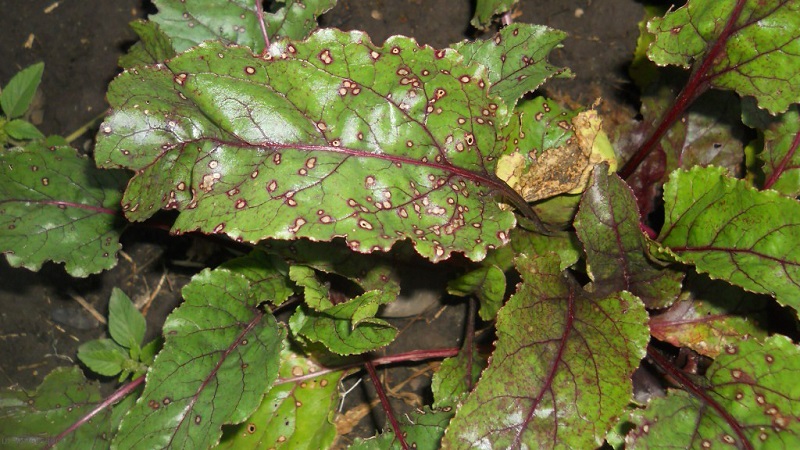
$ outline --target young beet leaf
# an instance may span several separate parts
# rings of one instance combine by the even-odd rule
[[[208,42],[161,65],[129,70],[112,83],[108,96],[114,112],[100,128],[95,158],[102,167],[126,167],[136,171],[122,202],[128,219],[144,220],[161,208],[181,210],[172,230],[178,233],[197,229],[253,242],[266,238],[328,240],[345,235],[351,250],[366,252],[389,249],[397,240],[412,238],[419,254],[438,261],[459,250],[475,261],[484,257],[488,249],[504,245],[516,220],[511,211],[500,209],[494,197],[503,193],[519,207],[527,204],[493,175],[498,156],[497,129],[508,120],[502,100],[487,96],[488,85],[482,66],[465,66],[457,52],[418,46],[411,38],[392,37],[381,48],[372,44],[364,33],[322,29],[303,42],[283,41],[272,46],[264,58],[253,55],[249,49]]]

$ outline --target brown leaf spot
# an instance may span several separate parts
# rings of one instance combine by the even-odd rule
[[[319,53],[318,58],[326,65],[330,65],[333,61],[333,59],[329,50],[328,49],[324,49],[323,51]]]
[[[271,193],[275,191],[277,189],[278,185],[277,181],[273,179],[267,185],[267,191]]]
[[[374,50],[373,49],[370,53],[370,56],[372,59],[377,61],[380,58],[381,54]]]
[[[372,224],[367,221],[363,219],[360,219],[358,222],[358,226],[363,229],[370,230],[374,229],[373,228]]]
[[[300,228],[308,222],[303,218],[297,218],[294,223],[294,226],[289,228],[289,231],[293,233],[297,233]]]
[[[273,163],[276,165],[280,165],[281,163],[281,155],[280,153],[276,153],[273,157]]]
[[[225,223],[221,223],[217,225],[213,230],[214,233],[220,233],[225,227]]]
[[[464,83],[468,83],[471,81],[471,77],[467,76],[469,75],[464,75],[459,78],[460,83],[461,82]]]
[[[247,205],[247,204],[246,200],[242,199],[240,199],[235,202],[235,208],[238,209],[242,209],[246,207]]]
[[[399,47],[395,46],[391,49],[391,53],[395,55],[399,55],[401,53],[401,49]]]
[[[316,124],[316,125],[318,129],[319,130],[324,132],[327,128],[327,125],[322,121],[321,121]]]
[[[181,181],[176,186],[176,188],[180,191],[185,191],[186,187],[186,186],[185,182]]]
[[[200,415],[197,415],[194,420],[195,424],[198,425],[200,424],[202,420]]]
[[[174,82],[180,85],[184,85],[184,83],[187,78],[187,74],[185,73],[180,73],[174,76]]]
[[[255,424],[253,423],[248,423],[246,429],[247,433],[252,434],[253,434],[256,432],[257,428]]]
[[[255,74],[256,71],[254,67],[250,66],[246,66],[244,70],[246,74],[251,75]]]

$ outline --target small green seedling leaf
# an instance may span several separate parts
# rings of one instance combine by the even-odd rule
[[[649,48],[648,57],[659,65],[673,64],[688,68],[696,61],[703,61],[702,73],[703,81],[716,88],[735,90],[739,95],[755,97],[759,107],[774,113],[785,112],[790,104],[800,102],[800,3],[795,1],[759,0],[712,1],[690,0],[687,5],[668,13],[662,18],[653,19],[648,25],[648,31],[655,34],[655,40]]]
[[[679,170],[673,172],[664,188],[665,222],[658,240],[672,252],[681,262],[695,264],[698,270],[754,292],[772,295],[782,304],[800,309],[800,254],[796,251],[800,238],[800,204],[773,191],[757,191],[743,181],[728,177],[724,169],[715,167],[702,168],[697,167],[689,171]]]
[[[127,175],[121,171],[97,170],[90,159],[78,155],[73,148],[62,146],[48,148],[36,142],[24,147],[0,152],[0,248],[12,266],[38,270],[45,261],[64,262],[66,271],[75,277],[84,277],[113,267],[117,261],[116,256],[121,247],[119,237],[126,226],[121,211],[120,202]]]
[[[602,444],[605,435],[612,428],[630,400],[632,392],[630,377],[644,355],[649,338],[646,309],[640,300],[627,292],[616,293],[605,298],[593,298],[561,274],[559,256],[551,255],[531,258],[522,255],[516,262],[523,281],[517,291],[498,314],[496,349],[477,386],[457,412],[445,436],[444,446],[454,449],[481,447],[490,448],[593,448]]]
[[[513,24],[504,28],[491,39],[475,41],[464,41],[452,47],[464,56],[467,63],[478,62],[488,69],[488,77],[491,84],[490,93],[500,96],[511,110],[522,96],[537,89],[550,78],[569,78],[574,75],[566,68],[559,68],[550,64],[546,59],[551,51],[562,46],[560,42],[566,38],[567,33],[544,26],[524,24]]]
[[[639,228],[640,216],[633,193],[626,183],[615,175],[608,175],[607,165],[599,165],[594,168],[592,185],[585,191],[574,225],[579,239],[583,242],[586,253],[588,274],[593,281],[592,290],[599,292],[628,291],[639,297],[648,308],[664,308],[673,303],[680,293],[683,272],[659,266],[648,254],[647,238]]]
[[[244,277],[224,269],[202,271],[183,289],[184,303],[167,318],[164,326],[165,344],[149,371],[145,390],[136,405],[123,421],[112,448],[160,448],[169,445],[180,448],[210,448],[219,442],[222,425],[241,423],[256,410],[263,396],[277,377],[281,344],[285,333],[272,316],[261,311],[258,306],[263,300],[252,295],[250,282]]]
[[[315,372],[321,372],[324,368],[310,359],[288,349],[288,343],[281,353],[281,363],[278,380],[268,392],[257,410],[242,424],[226,428],[219,449],[270,448],[292,450],[313,450],[329,448],[336,436],[336,428],[330,419],[336,408],[339,398],[338,383],[348,372],[342,371],[333,371],[314,376]]]
[[[261,30],[256,13],[255,2],[251,0],[233,0],[222,2],[215,0],[155,0],[159,13],[150,16],[150,20],[158,24],[165,34],[171,38],[175,52],[182,52],[204,41],[212,40],[248,46],[255,52],[260,52],[265,48]],[[284,37],[292,39],[303,39],[312,31],[317,28],[317,17],[328,11],[336,4],[336,0],[278,0],[272,4],[286,4],[273,13],[265,12],[264,18],[269,38],[274,41]]]
[[[454,412],[451,408],[435,410],[426,407],[421,410],[416,410],[399,418],[398,421],[405,436],[406,443],[415,450],[437,450],[441,448],[441,440]],[[391,429],[388,429],[376,437],[369,439],[356,439],[350,450],[399,450],[403,448]]]
[[[20,390],[7,390],[0,393],[0,434],[3,448],[24,450],[33,449],[39,450],[51,444],[54,438],[96,407],[101,397],[98,383],[87,381],[78,367],[60,367],[47,375],[41,385],[33,392],[27,392]],[[57,448],[107,449],[114,432],[111,409],[106,408],[61,440]]]
[[[121,373],[129,358],[129,353],[127,349],[110,339],[99,339],[86,342],[79,347],[78,352],[78,357],[91,371],[104,376],[115,376]]]
[[[143,342],[146,329],[146,322],[144,317],[141,313],[134,305],[128,296],[121,290],[115,287],[112,291],[109,303],[109,318],[108,322],[109,332],[112,338],[120,345],[128,349],[139,349]]]
[[[44,68],[44,63],[37,63],[21,71],[14,76],[3,89],[0,95],[0,105],[7,118],[12,119],[22,116],[28,109],[35,93],[41,81]]]
[[[421,46],[407,37],[392,37],[382,46],[374,46],[364,33],[321,29],[303,42],[285,41],[274,44],[263,58],[246,49],[208,42],[161,65],[126,71],[112,83],[108,97],[114,111],[100,129],[95,156],[100,167],[129,167],[137,172],[126,190],[123,206],[128,219],[142,221],[162,208],[180,210],[172,231],[178,233],[195,230],[256,242],[266,238],[328,240],[345,236],[350,249],[363,253],[386,251],[399,240],[411,239],[420,254],[434,261],[446,259],[454,252],[464,252],[469,259],[481,260],[490,248],[504,245],[515,222],[513,212],[498,207],[498,192],[524,204],[494,173],[497,155],[497,125],[507,121],[506,108],[499,99],[485,95],[485,69],[479,65],[464,66],[461,54]]]
[[[471,25],[480,30],[486,30],[492,22],[493,17],[510,11],[512,7],[519,3],[519,0],[478,0],[473,18],[471,20]]]
[[[707,385],[701,388],[705,399],[683,391],[671,391],[666,397],[653,399],[645,409],[633,413],[632,420],[637,426],[626,438],[627,449],[641,449],[662,448],[666,441],[674,448],[711,448],[718,444],[731,448],[788,449],[800,447],[800,393],[797,388],[797,375],[800,371],[800,350],[786,337],[777,335],[760,342],[755,339],[743,340],[733,344],[728,344],[706,373]]]
[[[36,127],[36,126],[25,120],[19,119],[13,119],[5,124],[5,132],[12,138],[18,140],[25,140],[42,139],[45,137]]]
[[[138,36],[140,40],[134,44],[128,52],[119,58],[118,65],[124,69],[158,63],[174,57],[176,53],[173,47],[170,37],[162,31],[158,24],[154,21],[146,21],[139,19],[128,24]]]
[[[800,106],[792,105],[785,113],[773,116],[762,110],[758,109],[754,102],[743,100],[742,119],[745,125],[755,128],[763,132],[763,151],[758,154],[758,158],[763,164],[762,168],[765,180],[763,187],[775,190],[789,197],[796,198],[800,195]]]

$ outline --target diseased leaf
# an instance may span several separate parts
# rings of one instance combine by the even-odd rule
[[[509,109],[513,109],[517,102],[524,94],[534,91],[550,78],[569,78],[573,76],[569,69],[556,67],[548,63],[546,58],[553,49],[561,47],[561,43],[566,37],[567,33],[544,26],[525,24],[512,24],[504,28],[491,39],[476,41],[463,41],[452,47],[465,57],[467,63],[477,62],[485,66],[488,72],[488,78],[491,83],[490,93],[497,95],[504,100]]]
[[[303,307],[296,310],[289,322],[292,332],[303,341],[322,344],[331,351],[340,355],[358,354],[384,347],[393,341],[397,334],[397,330],[384,320],[374,317],[380,306],[396,299],[397,292],[388,291],[369,291],[344,303],[329,307],[323,302],[309,308]]]
[[[590,298],[578,284],[563,278],[556,254],[537,258],[520,257],[516,263],[523,282],[498,315],[496,349],[476,388],[457,412],[445,436],[445,445],[455,449],[479,446],[487,448],[591,448],[599,446],[630,400],[632,392],[630,377],[644,355],[649,336],[646,324],[647,316],[643,303],[631,294],[623,292],[601,299]]]
[[[0,393],[0,434],[3,448],[14,449],[34,449],[39,450],[51,443],[53,439],[94,408],[101,399],[98,383],[87,381],[78,367],[61,367],[48,374],[35,392],[28,393],[20,390],[6,390]],[[70,449],[74,448],[103,450],[109,447],[109,438],[113,432],[110,409],[105,409],[93,417],[83,426],[78,428],[60,441],[57,448]]]
[[[431,389],[434,396],[432,407],[437,408],[458,407],[479,380],[481,372],[486,366],[486,358],[482,356],[474,349],[468,350],[463,347],[457,356],[444,359],[431,379]]]
[[[588,274],[593,281],[592,288],[595,292],[608,293],[625,290],[639,297],[648,308],[663,308],[673,303],[680,293],[683,272],[660,266],[651,260],[647,246],[647,238],[639,228],[640,217],[632,191],[617,175],[608,175],[606,165],[598,165],[593,172],[593,181],[584,194],[575,222],[576,234],[583,243],[586,254]]]
[[[255,2],[251,0],[231,0],[224,2],[213,0],[154,0],[159,13],[149,16],[150,20],[158,24],[166,35],[171,38],[176,52],[182,52],[204,41],[214,40],[248,46],[255,52],[260,52],[265,48],[256,12]],[[284,3],[285,5],[273,13],[264,13],[268,36],[275,40],[285,37],[292,39],[303,39],[317,27],[316,18],[336,5],[336,0],[277,0],[274,4]]]
[[[602,122],[594,111],[577,112],[564,109],[542,96],[532,100],[523,102],[514,112],[510,122],[500,132],[504,152],[498,163],[496,173],[499,178],[505,181],[527,201],[531,202],[565,193],[580,193],[587,186],[593,165],[608,160],[614,170],[616,166],[613,151],[601,126]]]
[[[41,81],[45,63],[41,62],[32,65],[19,72],[4,86],[0,95],[0,106],[7,118],[12,119],[22,116],[28,109],[35,93]]]
[[[119,58],[118,65],[125,69],[158,63],[174,57],[176,53],[173,48],[172,41],[168,35],[162,31],[158,24],[154,21],[146,21],[139,19],[128,24],[139,37],[140,41],[135,43],[128,52]]]
[[[5,132],[13,139],[22,140],[43,139],[45,136],[32,124],[26,120],[18,119],[14,119],[7,123],[4,128]]]
[[[266,238],[327,240],[346,236],[350,248],[363,253],[388,250],[394,242],[410,237],[420,254],[436,262],[458,250],[474,260],[482,259],[489,248],[504,245],[515,220],[511,211],[501,210],[493,197],[502,192],[518,205],[525,203],[494,176],[496,126],[507,121],[505,107],[484,93],[484,68],[461,65],[461,56],[451,50],[438,51],[403,37],[391,37],[381,48],[373,45],[364,33],[322,29],[305,41],[276,43],[265,58],[252,55],[248,49],[208,43],[180,55],[163,66],[128,71],[113,82],[108,95],[114,112],[101,127],[95,157],[102,167],[127,167],[137,171],[126,192],[122,206],[130,220],[144,220],[161,208],[181,210],[172,230],[176,234],[197,229],[253,242]]]
[[[757,156],[763,163],[763,171],[765,178],[763,189],[773,189],[789,197],[795,197],[800,196],[800,153],[797,149],[800,145],[800,107],[792,104],[786,112],[775,117],[757,108],[753,102],[745,99],[743,103],[742,119],[745,124],[763,132],[763,151]]]
[[[633,413],[632,420],[637,426],[626,438],[628,449],[652,448],[663,448],[666,441],[676,448],[712,448],[717,445],[732,448],[788,449],[800,446],[800,422],[796,419],[800,413],[800,393],[797,388],[796,375],[800,369],[800,353],[787,337],[776,335],[762,342],[752,339],[728,345],[707,371],[707,385],[702,388],[704,399],[684,391],[672,391],[667,397],[653,399],[646,409]]]
[[[74,149],[65,146],[49,147],[37,143],[0,152],[0,248],[12,266],[38,270],[45,261],[64,262],[66,271],[72,276],[83,277],[116,266],[116,256],[121,247],[118,240],[125,226],[120,207],[121,193],[128,178],[122,171],[97,170],[90,159],[79,156]]]
[[[800,204],[773,191],[756,191],[745,182],[727,177],[724,169],[714,167],[704,168],[697,167],[689,171],[678,170],[673,173],[664,188],[665,222],[658,240],[672,251],[681,262],[695,264],[700,272],[708,273],[712,278],[720,278],[753,292],[773,295],[782,304],[800,309],[800,254],[797,250],[800,243]]]
[[[343,371],[335,371],[316,376],[313,374],[324,368],[311,360],[288,349],[287,343],[281,353],[281,362],[278,380],[268,392],[258,409],[243,423],[234,427],[226,427],[219,449],[225,449],[266,448],[304,450],[328,449],[336,436],[336,427],[330,422],[329,417],[335,409],[339,399],[338,382],[347,373]]]
[[[524,254],[530,257],[537,256],[542,256],[552,253],[558,254],[561,260],[560,269],[564,270],[578,262],[582,255],[581,244],[574,233],[562,232],[552,232],[549,236],[531,232],[516,227],[510,234],[511,244],[492,251],[482,263],[484,265],[492,264],[500,267],[504,272],[514,268],[514,260],[519,254]]]
[[[222,425],[241,423],[256,410],[263,396],[277,376],[281,343],[285,333],[272,316],[264,313],[257,308],[262,299],[251,295],[251,285],[245,277],[225,269],[201,271],[183,290],[184,303],[168,316],[163,329],[166,340],[163,348],[148,372],[145,390],[136,405],[125,418],[112,448],[162,448],[168,446],[180,448],[210,448],[220,440]]]
[[[653,337],[669,343],[677,347],[687,347],[701,354],[714,358],[721,353],[725,345],[737,342],[745,336],[765,338],[767,334],[762,324],[768,323],[767,306],[770,297],[761,296],[746,292],[740,288],[718,280],[711,280],[705,275],[687,277],[686,283],[688,291],[682,298],[667,309],[651,317],[650,322],[650,330]]]
[[[405,435],[405,439],[410,448],[418,450],[437,450],[442,448],[440,443],[448,424],[454,413],[451,409],[441,410],[432,410],[427,407],[423,410],[418,410],[397,419]],[[350,448],[351,450],[390,449],[402,449],[401,445],[391,430],[386,430],[375,438],[364,440],[358,438]]]
[[[703,83],[709,83],[712,87],[733,90],[743,96],[755,96],[759,107],[776,114],[786,111],[790,104],[800,102],[800,2],[793,0],[748,0],[710,1],[690,0],[685,7],[669,12],[662,18],[653,19],[648,25],[648,30],[655,35],[655,40],[649,48],[648,56],[659,65],[673,64],[688,68],[696,61],[704,61],[699,64]]]
[[[477,0],[477,3],[473,18],[471,20],[471,25],[481,30],[486,30],[491,23],[494,16],[502,14],[511,10],[512,7],[519,3],[519,0]]]
[[[475,295],[480,303],[479,315],[484,320],[489,321],[493,319],[502,305],[503,300],[506,290],[506,280],[504,272],[496,266],[492,265],[484,265],[483,267],[467,273],[460,277],[450,281],[448,284],[448,293],[452,295],[463,296]]]
[[[119,344],[129,349],[138,348],[142,345],[146,329],[146,324],[145,319],[141,312],[137,309],[126,294],[120,289],[115,287],[112,291],[109,303],[109,318],[108,323],[110,336]]]

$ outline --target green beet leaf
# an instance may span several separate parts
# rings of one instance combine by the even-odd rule
[[[707,273],[714,278],[720,278],[753,292],[772,295],[782,304],[796,309],[800,308],[800,256],[796,249],[800,241],[800,204],[773,191],[756,191],[745,182],[727,177],[724,169],[715,167],[702,168],[698,167],[688,171],[678,170],[673,173],[664,188],[666,219],[658,240],[675,254],[681,262],[695,264],[698,271]]]
[[[488,249],[504,245],[516,220],[510,210],[501,210],[494,197],[500,192],[518,206],[527,207],[519,196],[495,176],[497,126],[508,120],[501,100],[486,95],[483,67],[462,65],[462,57],[454,51],[421,47],[410,38],[394,37],[378,48],[363,33],[321,29],[304,42],[283,41],[272,46],[267,57],[254,56],[249,49],[210,42],[178,56],[163,66],[133,69],[112,82],[108,96],[114,112],[101,127],[95,157],[102,167],[126,167],[136,171],[122,202],[128,219],[145,220],[161,208],[181,210],[172,229],[176,234],[197,229],[253,242],[267,238],[327,240],[345,236],[350,249],[364,253],[387,250],[398,240],[412,238],[418,253],[436,262],[458,250],[474,260],[482,259]]]
[[[12,119],[22,116],[28,109],[35,93],[41,81],[44,68],[44,63],[40,62],[26,68],[18,73],[5,85],[0,93],[0,106],[7,118]]]
[[[78,367],[61,367],[48,374],[36,391],[30,393],[19,390],[11,390],[0,392],[0,440],[3,448],[23,450],[30,449],[41,449],[51,444],[54,438],[93,409],[101,399],[98,383],[87,381]],[[106,409],[93,417],[84,425],[64,437],[55,448],[62,449],[108,449],[114,428],[111,409]]]
[[[786,196],[795,198],[800,196],[800,150],[800,107],[793,105],[784,113],[775,117],[757,108],[752,101],[744,100],[742,119],[745,124],[763,132],[763,151],[758,155],[758,159],[764,164],[762,168],[765,179],[763,188],[776,190]]]
[[[289,277],[289,265],[279,257],[256,249],[248,255],[228,261],[221,266],[247,278],[251,285],[251,295],[263,301],[267,301],[277,306],[281,304],[294,293],[294,287]]]
[[[559,267],[560,257],[552,255],[532,258],[521,256],[516,262],[523,281],[517,291],[498,314],[496,348],[475,389],[457,412],[445,436],[445,445],[454,449],[479,447],[488,448],[597,448],[622,413],[632,394],[631,376],[644,355],[649,336],[646,324],[647,315],[642,301],[625,291],[604,298],[591,298],[578,284],[564,278]]]
[[[402,430],[406,441],[410,448],[418,450],[437,450],[441,448],[441,441],[448,424],[454,413],[452,409],[446,408],[435,410],[426,407],[422,410],[417,410],[398,418]],[[352,450],[383,450],[387,449],[398,450],[403,448],[391,429],[387,429],[377,437],[364,440],[358,438],[350,448]]]
[[[703,61],[699,65],[703,83],[709,83],[712,87],[733,90],[743,96],[755,96],[759,106],[774,114],[786,111],[790,104],[800,102],[800,4],[796,1],[766,0],[707,1],[703,0],[690,0],[686,6],[670,12],[662,18],[652,20],[648,25],[648,31],[655,34],[655,40],[649,49],[648,56],[659,65],[673,64],[688,68],[695,61]]]
[[[256,412],[240,425],[226,428],[219,449],[261,449],[265,448],[303,450],[313,450],[329,448],[336,436],[336,428],[329,418],[335,410],[339,399],[338,382],[347,373],[343,371],[334,371],[314,376],[324,368],[313,361],[289,349],[286,343],[281,354],[281,362],[278,380],[268,392]]]
[[[667,397],[653,399],[646,409],[633,413],[632,420],[637,426],[626,438],[628,449],[653,449],[664,448],[664,443],[669,442],[672,448],[726,448],[788,449],[800,447],[800,422],[796,419],[800,413],[800,392],[797,387],[797,374],[800,369],[800,350],[785,336],[773,336],[762,342],[754,339],[728,344],[706,373],[707,385],[702,388],[702,395],[693,395],[684,391],[671,391]]]
[[[607,165],[599,165],[594,168],[592,184],[584,193],[575,222],[575,228],[579,239],[583,242],[586,253],[588,273],[593,282],[593,290],[607,293],[625,290],[637,295],[648,308],[663,308],[673,303],[680,293],[683,272],[660,266],[649,257],[647,238],[639,228],[640,216],[632,190],[617,175],[608,175]]]
[[[258,307],[262,300],[251,294],[251,286],[247,279],[226,269],[200,272],[183,290],[185,302],[168,317],[164,326],[165,344],[148,373],[145,390],[135,406],[123,421],[112,448],[161,448],[169,446],[181,448],[209,448],[219,442],[222,425],[241,423],[255,411],[263,396],[277,377],[282,339],[285,333],[272,316],[262,312]]]
[[[397,291],[368,291],[362,295],[331,307],[323,301],[306,307],[298,308],[290,319],[289,324],[292,331],[302,341],[308,343],[320,343],[333,352],[340,355],[358,354],[378,349],[391,343],[397,335],[397,330],[384,320],[374,317],[380,306],[388,303],[396,299]]]
[[[477,62],[486,66],[491,84],[490,92],[503,98],[510,110],[524,94],[534,91],[550,78],[569,78],[573,74],[566,68],[558,68],[548,63],[546,58],[552,50],[561,47],[560,42],[566,38],[566,33],[545,26],[525,24],[513,24],[504,28],[491,39],[479,41],[464,41],[452,47],[464,56],[467,62]]]
[[[483,30],[487,30],[494,16],[502,14],[511,10],[512,7],[519,3],[519,0],[478,0],[475,11],[470,23],[476,28]]]
[[[15,148],[0,153],[0,248],[12,266],[38,270],[45,261],[64,262],[66,271],[73,276],[84,277],[113,267],[116,263],[116,256],[121,247],[118,240],[126,225],[121,215],[120,201],[127,176],[121,171],[97,170],[90,159],[78,155],[74,149],[64,146],[49,147],[39,144],[31,144],[24,148]]]
[[[768,335],[761,324],[768,324],[768,306],[771,300],[768,296],[752,294],[720,280],[710,280],[707,275],[691,274],[686,281],[686,293],[676,302],[668,308],[652,316],[650,320],[651,335],[657,339],[667,342],[677,347],[688,347],[700,354],[714,358],[720,354],[726,345],[738,341],[745,336],[764,338]]]
[[[141,66],[158,63],[166,60],[175,56],[176,52],[173,48],[172,41],[161,29],[157,23],[153,21],[136,20],[129,24],[133,31],[138,35],[140,40],[134,44],[128,52],[120,57],[118,63],[120,67],[127,69],[137,66]]]
[[[181,52],[204,41],[215,40],[248,46],[256,52],[264,50],[264,42],[256,11],[255,0],[233,0],[222,2],[215,0],[155,0],[159,13],[150,16],[150,20],[158,24],[165,34],[171,38],[175,52]],[[282,37],[301,40],[317,27],[316,18],[336,5],[336,0],[277,0],[274,4],[286,3],[274,13],[265,12],[264,17],[269,38],[277,40]]]

